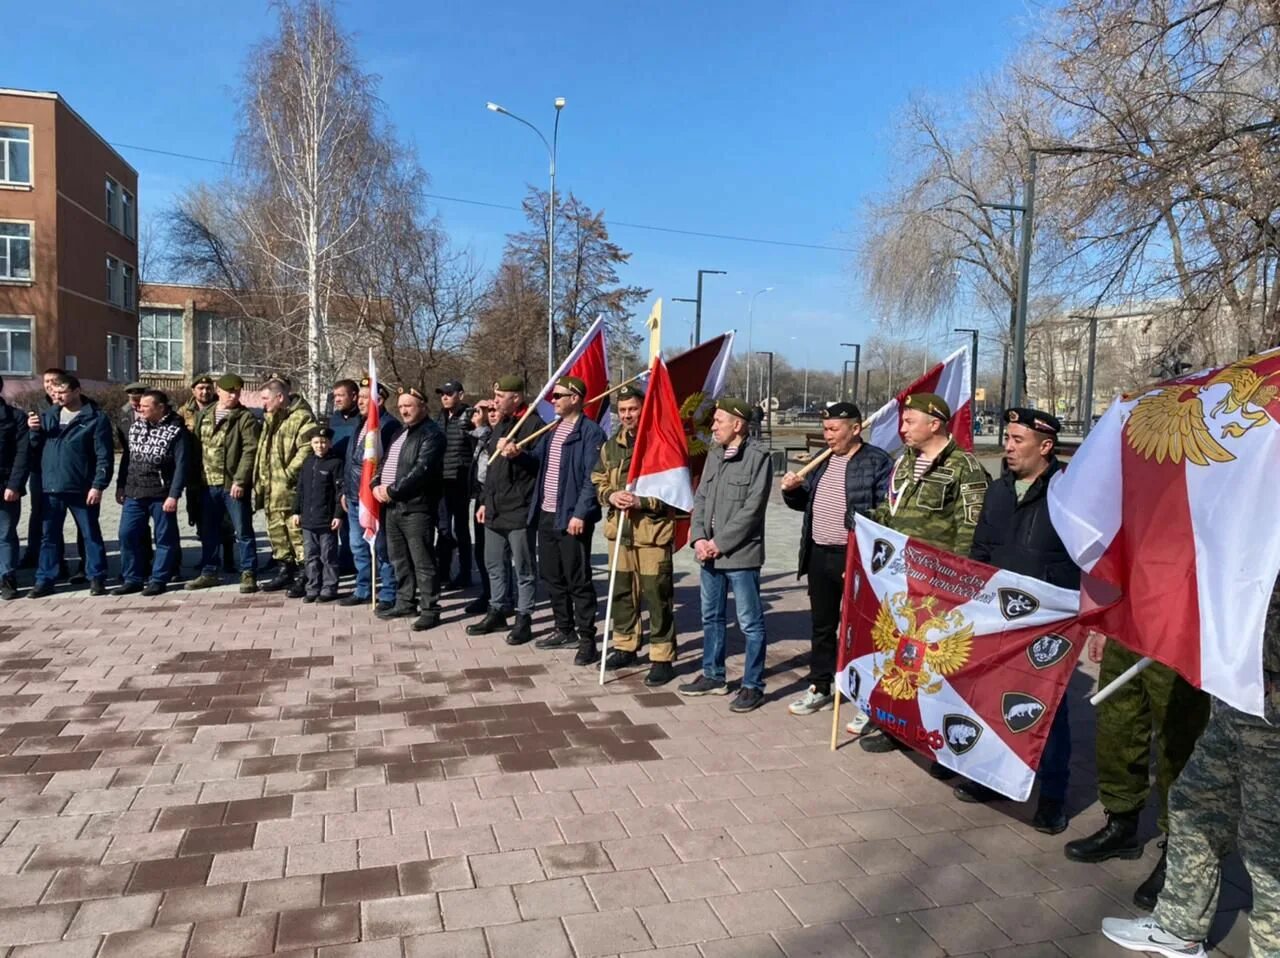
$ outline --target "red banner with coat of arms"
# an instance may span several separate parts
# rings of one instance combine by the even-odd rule
[[[837,675],[840,691],[860,707],[878,727],[934,761],[1018,801],[1028,798],[1052,720],[1079,658],[1087,630],[1079,615],[1079,593],[958,556],[892,531],[859,515],[848,550]]]

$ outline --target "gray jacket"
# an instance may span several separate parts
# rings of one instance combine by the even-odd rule
[[[765,514],[771,492],[771,465],[768,453],[759,443],[749,438],[744,440],[736,457],[725,462],[723,446],[711,445],[695,498],[691,519],[690,542],[706,539],[713,539],[723,555],[715,561],[715,568],[721,570],[755,569],[762,566],[765,556]]]

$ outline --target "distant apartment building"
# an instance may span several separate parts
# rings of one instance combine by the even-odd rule
[[[0,89],[0,372],[9,395],[33,388],[42,369],[57,365],[75,373],[87,385],[127,382],[137,376],[138,201],[137,172],[57,93]]]

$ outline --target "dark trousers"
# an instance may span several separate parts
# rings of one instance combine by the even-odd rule
[[[337,560],[341,574],[348,574],[356,572],[356,567],[352,547],[350,524],[344,520],[340,526],[337,534],[339,538]],[[355,541],[357,545],[362,544],[363,540],[358,535]],[[304,553],[305,551],[305,536],[304,538]]]
[[[18,533],[21,502],[5,502],[0,499],[0,578],[12,578],[17,565],[19,544]]]
[[[844,574],[846,559],[846,546],[827,546],[811,543],[807,570],[808,590],[811,606],[811,649],[809,681],[821,694],[830,694],[837,660],[837,644],[844,584]]]
[[[485,528],[475,518],[476,510],[473,503],[469,508],[471,512],[472,527],[474,548],[473,552],[474,562],[481,586],[481,598],[487,603],[491,598],[492,592],[485,561]]]
[[[304,529],[302,533],[305,559],[306,595],[313,597],[336,594],[339,578],[339,539],[337,531]]]
[[[452,567],[455,549],[458,557],[457,581],[469,583],[471,579],[472,554],[470,497],[468,483],[464,481],[445,481],[439,508],[439,524],[436,555],[439,576],[446,581],[452,578]]]
[[[43,520],[44,516],[42,475],[37,464],[29,475],[28,486],[30,509],[28,522],[26,550],[21,563],[25,566],[37,566],[43,540]],[[77,552],[83,573],[85,560],[85,548],[83,535],[77,525]],[[65,561],[61,565],[61,573],[64,577],[67,573]],[[58,542],[60,550],[63,543],[60,532]]]
[[[597,597],[591,579],[591,545],[593,526],[589,522],[579,537],[557,529],[554,514],[541,511],[538,529],[538,548],[540,572],[547,589],[557,632],[577,634],[580,642],[594,642],[596,637]]]
[[[238,552],[239,568],[242,573],[257,571],[255,534],[252,523],[251,497],[247,492],[242,499],[234,499],[229,491],[220,486],[202,490],[200,511],[198,517],[197,529],[201,544],[201,569],[203,574],[216,575],[219,569],[219,551],[223,544],[223,516],[229,517],[235,533]],[[223,555],[224,564],[227,557]]]
[[[396,576],[396,605],[401,608],[417,608],[421,611],[438,610],[440,590],[434,551],[435,515],[428,511],[405,511],[403,506],[393,503],[384,505],[382,518],[386,528],[388,553]]]
[[[164,497],[126,498],[122,506],[119,529],[123,582],[133,584],[141,584],[149,572],[151,580],[166,585],[173,577],[180,563],[180,540],[177,523],[177,514],[163,512]],[[155,529],[155,550],[150,549],[152,524]]]
[[[107,573],[106,552],[99,521],[100,505],[86,505],[86,493],[78,492],[72,493],[44,493],[42,497],[43,527],[39,564],[36,576],[37,583],[52,583],[56,580],[60,562],[63,557],[63,527],[67,513],[70,512],[77,528],[86,541],[85,573],[91,579],[105,579]]]

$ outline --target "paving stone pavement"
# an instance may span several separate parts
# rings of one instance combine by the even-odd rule
[[[731,715],[726,698],[688,699],[643,687],[643,667],[598,686],[594,669],[574,668],[571,653],[507,647],[500,636],[468,637],[461,609],[469,595],[447,592],[443,626],[423,634],[355,610],[227,591],[90,599],[83,591],[3,605],[0,652],[0,953],[9,956],[236,958],[271,953],[322,958],[400,956],[661,956],[665,958],[984,955],[1029,958],[1120,954],[1096,933],[1102,915],[1133,913],[1128,897],[1159,854],[1152,841],[1143,860],[1085,867],[1063,859],[1061,845],[1102,822],[1092,787],[1092,723],[1088,707],[1074,709],[1076,758],[1072,829],[1052,839],[1029,828],[1026,807],[962,805],[912,757],[828,749],[831,714],[791,718],[785,704],[803,687],[808,605],[792,571],[795,519],[772,509],[779,540],[767,568],[769,702],[750,716]],[[1215,933],[1224,956],[1246,954],[1248,880],[1232,868]],[[682,678],[698,670],[697,581],[683,564],[678,586]],[[1072,694],[1086,693],[1094,680],[1082,670]],[[730,677],[742,664],[731,634]]]

